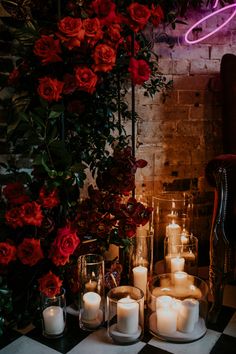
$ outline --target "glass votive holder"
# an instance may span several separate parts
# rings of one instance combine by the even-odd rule
[[[48,297],[43,294],[41,294],[42,317],[42,323],[43,335],[48,338],[57,338],[62,337],[64,333],[66,328],[66,306],[65,291],[62,287],[61,293],[52,297]]]
[[[153,234],[151,231],[147,232],[141,229],[136,235],[133,239],[131,259],[130,274],[130,279],[131,283],[136,287],[140,288],[143,292],[145,298],[146,296],[147,279],[151,276],[153,269]]]
[[[160,339],[172,342],[191,342],[199,339],[205,335],[207,329],[206,326],[207,311],[208,305],[207,301],[208,289],[207,283],[197,277],[188,274],[184,272],[178,272],[174,273],[168,273],[155,276],[148,284],[148,326],[149,330],[152,334]]]
[[[107,297],[107,328],[109,336],[112,338],[113,342],[121,345],[125,345],[132,344],[139,341],[143,337],[144,325],[144,295],[141,289],[132,286],[124,285],[112,289],[108,292]]]
[[[169,273],[177,271],[184,271],[188,273],[193,275],[197,275],[198,271],[198,240],[195,236],[186,234],[181,235],[180,243],[176,243],[171,241],[168,237],[164,239],[164,255],[165,273]]]
[[[101,255],[93,254],[86,254],[80,256],[78,260],[78,264],[79,292],[79,322],[80,328],[85,330],[92,331],[98,328],[104,323],[105,311],[104,283],[104,260]]]

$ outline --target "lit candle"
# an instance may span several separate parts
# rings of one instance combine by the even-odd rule
[[[144,295],[146,295],[147,276],[147,268],[143,266],[139,265],[139,266],[133,268],[134,286],[138,287],[140,289],[144,292]]]
[[[185,260],[182,256],[181,258],[179,257],[174,257],[176,258],[171,258],[170,262],[171,268],[171,273],[173,273],[177,271],[183,271],[184,269]]]
[[[83,295],[83,297],[84,309],[82,317],[86,320],[89,321],[93,320],[92,321],[97,319],[99,313],[99,309],[101,300],[101,296],[98,294],[94,292],[88,292]]]
[[[135,334],[138,332],[139,322],[139,306],[136,300],[127,297],[119,300],[118,299],[117,306],[117,328],[119,332],[127,334]]]
[[[186,287],[188,284],[188,275],[187,273],[182,271],[178,271],[173,274],[174,278],[174,283],[175,287]]]
[[[172,297],[164,295],[157,297],[156,300],[156,308],[169,308],[172,304],[173,300]]]
[[[90,292],[92,292],[96,290],[97,286],[97,282],[92,280],[91,278],[89,281],[89,283],[88,281],[85,285],[85,289]]]
[[[156,312],[157,316],[157,331],[161,334],[166,335],[173,334],[177,329],[177,313],[174,309],[162,307],[158,308],[157,308]]]
[[[199,302],[194,299],[188,298],[184,300],[183,299],[181,306],[178,316],[178,330],[182,332],[189,333],[191,333],[194,329],[194,327],[199,318]]]
[[[44,322],[45,332],[50,335],[57,335],[61,334],[64,330],[65,324],[63,310],[61,307],[57,306],[49,306],[43,310],[43,318]]]
[[[188,234],[184,229],[183,232],[182,231],[180,238],[181,236],[181,243],[185,245],[188,244],[189,244],[189,235]]]
[[[173,222],[166,226],[166,237],[170,237],[169,238],[172,244],[173,243],[177,245],[180,244],[180,240],[181,227],[177,224],[176,224],[174,220],[171,221]]]

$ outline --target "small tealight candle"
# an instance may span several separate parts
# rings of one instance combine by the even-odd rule
[[[83,297],[84,309],[82,318],[88,321],[95,320],[96,320],[99,312],[99,309],[101,300],[101,296],[98,294],[94,292],[88,292],[83,295]]]
[[[171,258],[170,261],[171,269],[171,273],[173,273],[179,271],[183,271],[184,269],[185,260],[182,256],[181,258],[179,257],[173,257],[175,258]]]
[[[147,277],[147,267],[145,267],[140,265],[138,266],[133,268],[133,271],[134,285],[143,291],[144,295],[146,295]]]
[[[85,289],[90,292],[92,292],[96,290],[97,286],[97,282],[91,279],[85,284]]]
[[[133,299],[127,297],[119,300],[118,299],[117,306],[117,328],[119,332],[127,334],[134,334],[138,332],[139,322],[139,306],[137,302]]]
[[[43,319],[44,323],[45,331],[48,335],[58,335],[60,334],[64,331],[65,325],[63,310],[60,306],[49,306],[43,310]]]

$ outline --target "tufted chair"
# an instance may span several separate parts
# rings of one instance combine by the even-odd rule
[[[223,292],[225,284],[235,280],[236,248],[236,69],[236,56],[232,54],[225,54],[222,58],[220,72],[223,99],[222,106],[223,128],[222,126],[223,138],[223,153],[209,161],[206,167],[206,177],[210,185],[214,187],[215,192],[214,207],[210,237],[210,256],[209,279],[211,294],[213,299],[212,306],[209,312],[208,322],[215,323],[219,314],[223,300]]]

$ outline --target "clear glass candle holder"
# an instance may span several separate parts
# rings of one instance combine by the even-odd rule
[[[165,273],[169,273],[177,271],[184,271],[188,273],[193,275],[197,275],[198,271],[198,240],[194,235],[189,235],[185,233],[180,236],[180,243],[172,242],[170,238],[164,238],[164,255]]]
[[[57,338],[62,337],[64,333],[66,328],[66,306],[65,291],[66,290],[62,289],[61,293],[55,296],[50,298],[42,294],[41,295],[42,317],[42,321],[43,335],[48,338]]]
[[[132,344],[139,341],[143,337],[144,325],[144,294],[141,289],[132,286],[128,286],[124,285],[112,289],[108,292],[107,299],[107,327],[108,333],[114,342],[121,345],[125,345]]]
[[[181,232],[186,232],[190,233],[192,220],[193,200],[192,195],[188,193],[176,192],[164,192],[152,198],[153,215],[152,213],[152,225],[154,232],[154,262],[163,259],[164,253],[164,242],[165,236],[174,239],[176,243],[180,238]]]
[[[79,296],[79,322],[80,328],[85,330],[92,331],[100,327],[104,323],[105,311],[104,279],[104,260],[101,255],[93,254],[86,254],[80,256],[78,260],[78,267],[79,289],[80,287]]]
[[[151,276],[153,269],[153,233],[144,229],[139,229],[136,235],[133,239],[132,250],[131,254],[130,277],[131,282],[134,286],[140,288],[144,293],[145,298],[146,296],[147,279]]]
[[[174,342],[191,342],[199,339],[205,335],[207,329],[206,323],[208,303],[207,302],[208,288],[207,284],[199,278],[180,271],[175,273],[168,273],[156,276],[148,282],[148,302],[147,306],[148,310],[148,327],[150,332],[155,336],[163,340]]]

